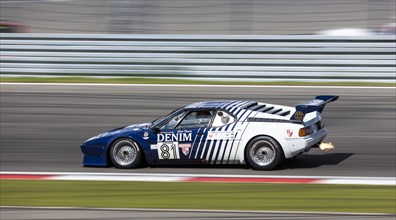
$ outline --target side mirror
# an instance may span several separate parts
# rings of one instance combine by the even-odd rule
[[[160,133],[161,131],[162,130],[158,127],[153,127],[152,129],[154,133]]]

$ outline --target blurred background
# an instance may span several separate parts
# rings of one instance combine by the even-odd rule
[[[212,0],[95,0],[1,0],[0,21],[1,39],[0,70],[3,76],[69,76],[171,78],[195,80],[240,81],[347,82],[394,83],[396,79],[395,0],[389,0]]]
[[[357,30],[353,34],[366,32],[390,32],[395,33],[395,26],[390,24],[395,20],[395,0],[389,0],[188,0],[69,0],[1,0],[0,18],[1,22],[14,22],[25,27],[23,31],[35,33],[80,33],[103,34],[187,34],[252,35],[311,34],[321,31],[344,28],[352,28]]]
[[[0,163],[1,171],[106,172],[175,173],[261,175],[347,176],[394,177],[396,172],[395,149],[396,116],[395,107],[396,49],[395,0],[0,0],[0,70],[2,82],[48,82],[48,76],[56,82],[88,82],[77,76],[83,76],[85,80],[113,80],[118,77],[119,82],[139,83],[136,78],[148,84],[159,78],[163,80],[180,79],[216,81],[214,85],[232,80],[235,85],[242,81],[259,82],[285,82],[295,85],[312,83],[330,85],[387,85],[392,87],[344,87],[250,87],[190,86],[191,81],[176,81],[189,85],[179,86],[147,86],[49,85],[0,84]],[[115,127],[150,121],[180,106],[204,100],[229,99],[254,100],[286,105],[302,103],[319,94],[340,95],[340,100],[330,105],[323,113],[329,133],[327,139],[337,147],[334,153],[324,154],[317,149],[287,162],[279,169],[265,173],[249,169],[217,167],[212,169],[163,167],[159,168],[146,167],[134,170],[116,170],[112,168],[95,168],[81,167],[82,155],[78,146],[87,138]],[[369,206],[364,206],[358,211],[371,212],[371,208],[384,207],[380,201],[382,193],[364,193],[364,195],[376,195],[378,199],[365,199],[359,194],[357,199],[376,203]],[[343,212],[357,205],[347,199],[332,199]],[[73,201],[76,197],[50,195],[60,201]],[[22,194],[33,189],[24,186],[19,203],[30,199]],[[276,203],[283,211],[285,198]],[[292,199],[294,208],[304,205]],[[297,191],[293,186],[284,192]],[[392,197],[387,204],[392,209]],[[66,79],[58,76],[73,76]],[[305,210],[312,211],[308,204]],[[161,81],[169,84],[175,81]],[[319,204],[315,199],[311,204]]]

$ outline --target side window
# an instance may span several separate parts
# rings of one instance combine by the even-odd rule
[[[183,112],[179,114],[174,117],[166,124],[161,127],[161,129],[173,129],[180,121],[186,113],[187,112]]]
[[[212,118],[213,114],[213,111],[192,111],[187,114],[177,127],[177,129],[194,128],[199,128],[208,127]]]
[[[213,122],[212,127],[219,127],[230,124],[235,122],[236,120],[233,116],[224,111],[220,111],[222,110],[218,111]]]

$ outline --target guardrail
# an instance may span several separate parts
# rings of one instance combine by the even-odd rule
[[[0,71],[3,76],[16,75],[39,75],[62,76],[69,75],[107,77],[155,77],[234,80],[287,81],[359,81],[382,82],[396,82],[396,43],[395,36],[380,36],[335,37],[310,35],[282,36],[252,36],[214,35],[108,35],[34,34],[2,34],[0,49]]]

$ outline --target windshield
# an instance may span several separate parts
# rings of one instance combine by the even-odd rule
[[[162,121],[168,117],[172,115],[176,112],[180,110],[181,109],[183,108],[179,108],[175,110],[174,110],[166,115],[162,116],[161,116],[158,118],[152,121],[152,125],[154,126],[158,124],[158,123]]]

